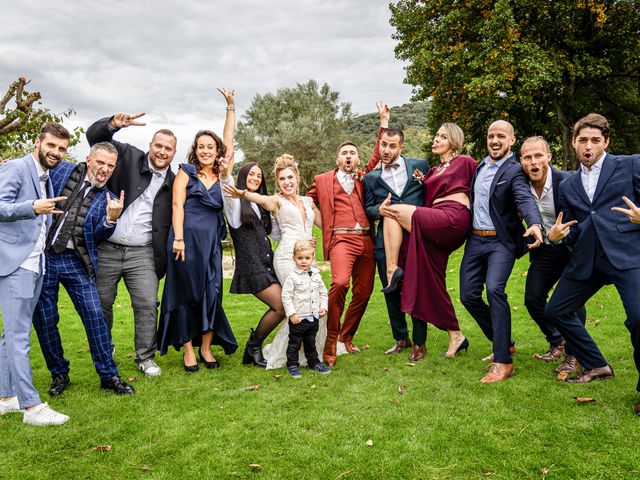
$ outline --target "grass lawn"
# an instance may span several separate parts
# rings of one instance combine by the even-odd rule
[[[302,380],[289,379],[285,370],[267,371],[241,364],[242,348],[264,308],[254,297],[225,294],[224,305],[241,348],[228,358],[215,348],[223,368],[190,374],[183,372],[180,353],[173,351],[157,360],[164,373],[157,379],[144,379],[133,363],[132,311],[123,285],[116,301],[114,334],[117,345],[116,357],[122,377],[135,377],[136,396],[121,398],[101,390],[89,354],[83,327],[66,294],[61,294],[61,332],[66,353],[71,362],[71,387],[59,398],[50,400],[46,394],[50,380],[34,333],[31,356],[36,386],[49,404],[72,417],[63,427],[37,428],[23,425],[21,414],[0,416],[0,479],[86,478],[141,479],[232,479],[239,478],[262,479],[628,479],[640,477],[640,421],[631,411],[639,397],[635,390],[637,376],[621,303],[614,289],[606,287],[588,305],[588,327],[617,374],[614,380],[578,386],[557,382],[551,371],[556,366],[532,359],[533,353],[546,351],[545,340],[523,307],[524,273],[529,262],[526,258],[517,263],[508,288],[513,312],[513,336],[517,343],[516,376],[501,384],[483,385],[478,382],[485,372],[480,361],[492,348],[458,300],[459,251],[452,257],[448,282],[464,333],[471,342],[469,352],[453,359],[435,357],[447,347],[447,334],[430,327],[426,359],[410,367],[406,355],[387,357],[382,352],[393,344],[378,281],[355,343],[371,346],[359,354],[340,358],[331,375],[321,376],[304,370]],[[594,397],[595,403],[579,404],[573,397]],[[109,445],[111,451],[98,451],[96,447]],[[329,271],[324,271],[325,284],[329,285]]]

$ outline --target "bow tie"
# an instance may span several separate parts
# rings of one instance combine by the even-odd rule
[[[156,177],[160,177],[162,176],[162,172],[155,170],[151,169],[152,174]]]
[[[49,176],[48,173],[45,173],[39,176],[39,181],[42,182],[47,182],[49,180]]]
[[[390,164],[385,164],[384,167],[385,170],[397,169],[400,167],[399,163],[395,162]]]

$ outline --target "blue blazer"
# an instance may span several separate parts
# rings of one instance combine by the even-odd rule
[[[33,208],[33,202],[41,197],[38,174],[32,155],[30,154],[21,158],[9,161],[0,166],[0,276],[7,276],[14,272],[26,259],[32,252],[36,244],[43,221],[47,223],[47,229],[51,224],[51,215],[35,215]],[[53,189],[48,181],[48,198],[53,198]]]
[[[568,279],[585,280],[591,276],[595,260],[595,250],[596,238],[600,241],[606,257],[615,268],[621,270],[640,268],[640,251],[636,250],[640,242],[640,225],[632,223],[626,215],[610,210],[614,206],[628,208],[621,197],[626,196],[638,206],[640,202],[640,155],[616,156],[608,154],[600,161],[604,161],[592,202],[590,202],[582,184],[580,169],[560,184],[559,195],[560,206],[564,214],[564,221],[577,220],[578,224],[572,227],[565,243],[573,248],[571,258],[563,274]]]
[[[497,233],[498,238],[516,258],[522,257],[527,250],[523,236],[525,229],[522,223],[522,217],[528,225],[539,224],[542,228],[542,220],[534,198],[530,190],[529,181],[520,164],[512,153],[499,168],[490,187],[490,199],[489,204],[490,216]],[[471,186],[471,212],[473,217],[475,191],[475,184],[478,174],[486,165],[483,160],[479,165],[474,174]]]
[[[365,210],[368,218],[373,222],[380,219],[379,210],[379,206],[386,198],[389,193],[391,193],[391,204],[396,204],[400,203],[420,206],[424,206],[424,194],[422,182],[415,181],[412,177],[413,172],[417,167],[425,176],[429,168],[425,159],[405,158],[403,156],[407,170],[407,181],[404,190],[400,196],[381,178],[382,168],[378,168],[364,175],[365,199]],[[378,225],[378,231],[375,240],[375,252],[377,259],[384,255],[384,249],[383,226],[381,221]]]
[[[97,190],[92,200],[86,215],[84,225],[84,235],[85,241],[94,270],[98,272],[98,262],[97,243],[108,239],[113,233],[115,229],[115,223],[112,227],[105,226],[107,201],[106,197],[107,191],[114,198],[114,194],[105,189]],[[64,161],[50,171],[50,176],[55,196],[60,196],[73,171],[79,165]]]

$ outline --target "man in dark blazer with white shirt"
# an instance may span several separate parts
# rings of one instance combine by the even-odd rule
[[[172,187],[175,176],[170,166],[176,151],[176,138],[172,131],[165,129],[158,130],[150,140],[148,153],[132,145],[114,140],[113,136],[121,129],[145,124],[138,120],[143,114],[132,115],[121,112],[97,121],[88,128],[86,135],[90,145],[100,142],[110,142],[118,151],[118,163],[107,185],[113,192],[126,191],[123,213],[112,236],[98,246],[100,265],[96,282],[104,315],[111,331],[113,323],[113,307],[119,282],[123,278],[130,296],[134,315],[134,333],[135,361],[142,372],[149,377],[156,377],[162,373],[155,361],[159,280],[165,275],[167,259],[167,238],[172,219]]]
[[[575,123],[573,134],[573,146],[581,165],[579,170],[561,184],[559,198],[562,211],[548,235],[551,241],[564,243],[572,247],[571,258],[547,306],[546,313],[552,317],[563,336],[585,370],[570,382],[585,383],[595,380],[612,378],[614,373],[591,337],[574,312],[577,307],[583,304],[606,284],[614,284],[620,296],[627,317],[625,324],[630,333],[636,368],[640,373],[640,297],[637,292],[640,281],[640,253],[636,248],[640,243],[640,177],[640,155],[617,156],[607,153],[610,137],[610,128],[606,118],[598,114],[590,114]],[[635,405],[635,415],[640,415],[640,402]],[[636,388],[640,392],[640,378]]]
[[[487,374],[481,379],[482,384],[507,380],[515,372],[511,355],[516,352],[511,341],[511,313],[505,292],[506,284],[516,259],[522,257],[527,250],[523,238],[533,236],[535,240],[528,248],[535,248],[542,243],[542,220],[530,190],[527,179],[511,148],[516,140],[512,124],[499,119],[490,125],[487,136],[487,146],[489,154],[479,165],[472,180],[471,197],[472,229],[467,241],[460,271],[461,301],[480,327],[485,335],[493,344],[493,353],[483,360],[492,362]],[[482,294],[486,283],[488,305],[483,301]],[[522,222],[523,217],[529,227],[525,232]]]
[[[537,324],[549,343],[549,349],[543,354],[534,354],[534,358],[549,362],[566,357],[561,365],[555,370],[559,373],[573,373],[579,366],[577,360],[566,348],[565,341],[551,318],[546,315],[545,310],[549,293],[560,277],[570,257],[570,249],[565,245],[555,245],[546,238],[544,243],[529,253],[530,262],[525,285],[525,305],[531,317]],[[555,222],[557,216],[560,212],[559,199],[559,186],[563,180],[575,173],[551,168],[552,155],[547,142],[543,137],[535,136],[526,139],[521,146],[520,159],[523,169],[529,180],[530,187],[542,218],[544,229],[548,232]],[[586,309],[582,305],[576,312],[582,323],[586,322]]]
[[[389,195],[391,205],[399,203],[424,206],[423,186],[421,181],[414,181],[413,173],[417,168],[423,176],[429,170],[425,159],[405,158],[401,154],[404,147],[404,135],[400,129],[380,126],[374,154],[380,157],[381,167],[364,175],[365,199],[365,210],[371,222],[378,220],[378,229],[374,244],[374,254],[381,282],[385,288],[388,282],[387,276],[382,217],[394,214],[389,211]],[[397,289],[385,294],[385,299],[395,343],[385,354],[395,354],[413,346],[409,336],[405,314],[401,309],[400,295],[401,289]],[[416,361],[424,356],[424,352],[412,352],[411,357]],[[406,242],[403,241],[400,258],[400,264],[404,259]],[[426,337],[426,323],[419,321],[425,328],[424,334]],[[419,345],[425,345],[424,340]]]

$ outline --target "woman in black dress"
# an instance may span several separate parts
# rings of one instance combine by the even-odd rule
[[[281,298],[281,288],[273,267],[273,253],[268,236],[272,234],[272,229],[277,230],[277,224],[271,221],[270,213],[260,206],[243,198],[233,198],[224,196],[224,209],[236,253],[236,265],[230,291],[231,293],[252,294],[269,308],[263,315],[254,332],[253,328],[246,344],[243,360],[243,364],[252,364],[265,368],[267,363],[262,354],[262,345],[267,336],[285,319],[285,313]],[[263,171],[258,164],[251,162],[243,165],[238,174],[237,188],[264,195],[268,195]],[[233,160],[224,161],[221,166],[220,179],[223,184],[234,186],[234,180],[230,174],[233,168]]]
[[[176,257],[168,262],[163,294],[158,336],[158,343],[161,355],[166,354],[169,346],[179,349],[184,348],[183,364],[186,371],[194,372],[199,369],[193,346],[199,346],[199,357],[207,368],[216,368],[220,366],[209,348],[213,344],[221,345],[227,355],[235,352],[238,346],[222,306],[222,241],[226,236],[226,227],[224,222],[222,193],[218,176],[220,159],[224,157],[227,148],[233,148],[233,134],[235,118],[232,90],[219,89],[227,101],[227,112],[224,131],[224,142],[214,133],[208,130],[199,131],[196,135],[188,156],[188,164],[182,164],[174,182],[173,191],[173,219],[168,241],[168,258]]]

